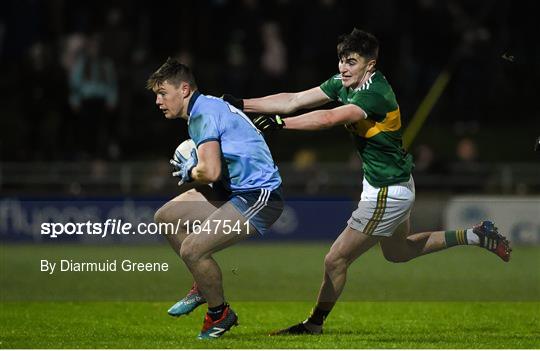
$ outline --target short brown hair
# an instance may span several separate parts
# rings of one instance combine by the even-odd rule
[[[178,88],[181,82],[185,82],[189,84],[192,88],[197,88],[197,83],[196,85],[195,79],[189,67],[181,63],[176,59],[169,57],[166,62],[153,73],[148,79],[146,85],[146,89],[152,90],[156,86],[158,86],[162,84],[166,81],[171,84]]]
[[[378,58],[379,46],[377,38],[370,33],[354,28],[350,34],[339,36],[337,48],[338,58],[341,59],[346,57],[353,53],[357,53],[360,56],[369,60]]]

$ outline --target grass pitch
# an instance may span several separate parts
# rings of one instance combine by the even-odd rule
[[[189,316],[174,318],[165,314],[168,307],[184,294],[192,282],[189,274],[167,246],[154,246],[2,245],[0,253],[0,348],[336,348],[540,348],[540,248],[515,248],[511,263],[505,264],[493,255],[476,248],[462,247],[423,257],[405,264],[392,264],[384,261],[379,250],[375,249],[363,256],[351,267],[343,298],[329,317],[322,336],[267,336],[269,332],[303,320],[313,306],[322,274],[322,259],[330,244],[260,244],[254,243],[231,248],[216,256],[223,269],[226,295],[239,317],[240,325],[218,340],[200,341],[195,338],[201,327],[205,307],[201,307]],[[58,273],[49,275],[39,270],[40,259],[62,259],[96,261],[108,259],[170,262],[170,271],[161,273],[91,272]]]
[[[168,348],[399,348],[538,348],[540,344],[540,323],[538,315],[539,303],[533,303],[395,302],[345,302],[338,305],[329,318],[323,336],[266,336],[274,329],[298,322],[305,317],[312,304],[307,302],[232,302],[232,306],[238,314],[240,324],[220,339],[208,341],[197,340],[196,336],[202,324],[204,308],[200,308],[188,316],[175,318],[165,315],[169,303],[143,302],[76,302],[5,303],[2,307],[0,340],[2,348]]]

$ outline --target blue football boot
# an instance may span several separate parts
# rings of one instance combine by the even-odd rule
[[[206,303],[206,301],[197,288],[195,283],[188,294],[182,299],[176,303],[168,310],[168,314],[175,317],[178,317],[182,315],[186,315],[190,313],[202,304]]]

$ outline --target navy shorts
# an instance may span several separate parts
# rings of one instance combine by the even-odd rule
[[[263,235],[280,216],[283,210],[283,201],[280,188],[279,188],[272,191],[268,189],[261,189],[244,192],[239,192],[232,194],[229,200],[234,207],[243,215],[248,219],[249,225],[254,227],[258,232],[259,234]]]

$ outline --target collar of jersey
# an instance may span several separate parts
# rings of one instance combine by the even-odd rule
[[[188,108],[187,113],[189,117],[191,114],[191,112],[196,101],[201,94],[197,89],[195,92],[194,90],[192,97],[191,96],[188,106]]]
[[[377,72],[378,71],[374,71],[364,83],[360,86],[353,90],[354,92],[367,89],[369,89],[370,85],[372,84],[372,80],[375,75]]]

